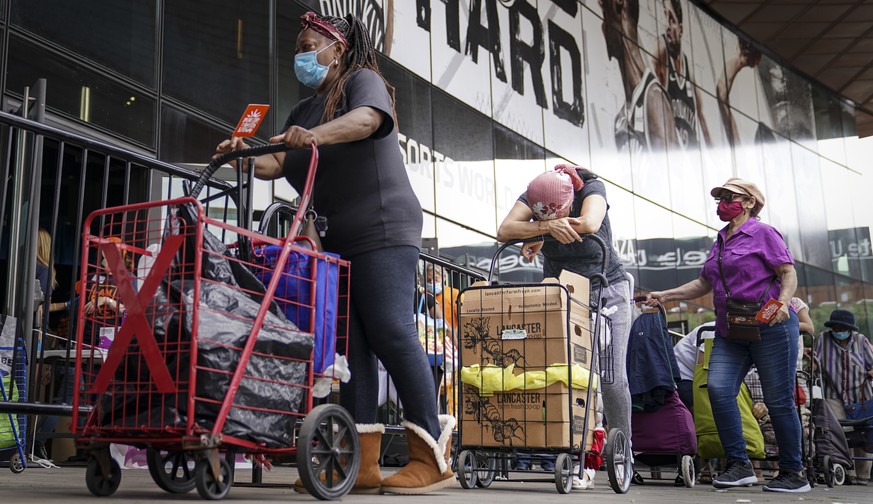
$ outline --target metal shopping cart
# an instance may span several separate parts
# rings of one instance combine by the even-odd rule
[[[244,453],[256,467],[268,467],[273,456],[295,455],[303,485],[318,499],[338,499],[354,485],[359,465],[358,440],[352,417],[339,405],[317,403],[313,393],[318,383],[332,382],[335,351],[344,354],[347,348],[349,262],[313,250],[297,237],[303,215],[296,215],[287,238],[277,239],[210,217],[196,198],[207,179],[232,156],[241,158],[285,150],[283,143],[241,150],[213,160],[192,189],[190,197],[111,208],[94,212],[86,220],[84,228],[75,378],[84,391],[75,397],[72,427],[88,457],[86,483],[93,495],[109,496],[120,486],[121,470],[108,449],[112,442],[146,449],[149,471],[157,486],[170,493],[187,493],[195,487],[204,499],[220,499],[228,494],[234,478],[235,455]],[[314,145],[301,208],[306,208],[311,195],[318,155]],[[84,419],[78,416],[82,405],[94,408]]]
[[[27,371],[25,345],[23,339],[18,339],[13,346],[0,346],[0,390],[0,402],[25,402],[27,397],[26,382]],[[9,458],[9,468],[14,473],[22,473],[26,467],[25,446],[27,418],[25,414],[3,413],[0,417],[0,451],[13,450]]]
[[[460,304],[462,386],[459,392],[460,416],[459,423],[460,451],[457,462],[459,479],[463,488],[488,487],[494,479],[524,481],[553,481],[560,494],[571,491],[573,476],[583,477],[587,464],[586,455],[605,456],[610,485],[616,493],[627,493],[633,471],[628,435],[617,429],[610,429],[605,453],[594,452],[596,387],[599,381],[613,381],[612,347],[601,342],[608,324],[599,306],[589,306],[588,279],[565,272],[558,283],[500,285],[490,282],[501,251],[514,243],[506,243],[496,251],[487,284],[472,286],[462,291]],[[521,458],[554,462],[553,480],[531,480],[512,467]],[[599,244],[603,250],[604,272],[608,259],[608,248],[598,235],[584,235]],[[604,274],[599,273],[600,289],[608,283]]]

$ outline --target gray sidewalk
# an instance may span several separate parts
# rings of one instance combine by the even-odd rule
[[[462,504],[466,502],[502,504],[572,502],[655,504],[711,504],[762,503],[873,504],[873,487],[846,486],[829,489],[821,485],[804,494],[776,494],[763,492],[759,486],[716,493],[710,485],[699,485],[691,489],[673,487],[672,481],[656,482],[641,486],[632,486],[628,494],[620,495],[611,492],[604,473],[597,473],[594,489],[574,491],[567,495],[558,494],[553,481],[535,482],[495,482],[490,488],[465,490],[458,485],[427,496],[345,496],[343,503],[421,502],[429,504],[441,503]],[[166,501],[191,502],[202,501],[196,491],[185,495],[173,495],[162,491],[153,483],[147,470],[124,470],[119,490],[110,498],[96,498],[87,491],[84,479],[85,467],[64,467],[57,469],[28,468],[23,474],[15,475],[3,468],[0,474],[0,500],[5,503],[40,502],[74,502],[125,503]],[[296,494],[290,487],[296,477],[296,469],[288,467],[279,467],[264,475],[264,483],[289,485],[283,488],[277,487],[256,488],[238,485],[233,488],[225,500],[232,502],[318,502],[310,496]],[[236,476],[238,482],[250,479],[250,471],[239,469]]]

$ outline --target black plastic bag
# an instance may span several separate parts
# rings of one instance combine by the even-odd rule
[[[245,372],[246,377],[241,382],[234,401],[236,405],[268,409],[291,413],[299,412],[306,390],[302,386],[307,383],[307,368],[313,346],[313,334],[301,332],[282,316],[268,312],[259,334]],[[261,304],[222,283],[202,282],[200,292],[197,363],[199,367],[217,370],[232,371],[237,368],[241,352],[232,347],[243,348]],[[272,448],[292,445],[292,433],[297,417],[290,414],[272,413],[235,407],[230,410],[223,430],[225,434],[265,443]],[[233,375],[201,369],[197,373],[196,396],[223,402]],[[198,401],[195,413],[198,424],[209,429],[214,423],[221,405]],[[186,307],[184,331],[191,333],[193,321],[193,289],[183,294],[183,303]],[[287,361],[273,356],[293,358],[301,361]]]

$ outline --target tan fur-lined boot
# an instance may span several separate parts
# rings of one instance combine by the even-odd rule
[[[352,494],[377,494],[381,492],[382,477],[379,464],[379,457],[381,450],[381,441],[385,428],[383,424],[355,424],[359,436],[360,446],[360,466],[355,484],[350,492]],[[297,479],[294,485],[294,490],[299,493],[308,493],[301,480]]]
[[[410,462],[402,469],[393,475],[382,481],[382,493],[411,494],[423,494],[453,485],[454,475],[449,465],[450,445],[455,419],[449,415],[439,415],[441,433],[438,440],[434,440],[430,434],[420,427],[407,421],[402,424],[406,430],[407,439]]]

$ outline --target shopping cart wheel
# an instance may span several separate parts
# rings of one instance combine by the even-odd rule
[[[497,459],[493,457],[488,453],[479,453],[476,458],[477,462],[477,475],[476,486],[483,488],[488,488],[494,480],[497,469]]]
[[[845,482],[847,477],[845,466],[838,463],[833,463],[833,478],[835,486],[842,486]]]
[[[312,495],[322,500],[334,500],[346,495],[352,488],[356,480],[360,464],[360,447],[356,427],[350,414],[342,407],[332,404],[322,404],[313,409],[307,414],[301,427],[297,441],[297,463],[299,476],[306,490]]]
[[[9,467],[12,472],[16,474],[20,473],[24,471],[26,467],[24,460],[21,456],[20,453],[16,452],[10,457],[9,462]]]
[[[696,481],[696,474],[694,460],[692,456],[687,455],[683,455],[680,464],[680,470],[684,485],[688,488],[693,488]]]
[[[148,448],[146,454],[148,468],[153,481],[162,489],[170,493],[182,494],[187,493],[194,489],[196,485],[194,474],[196,467],[196,461],[192,453],[183,451],[179,452],[158,450],[153,448]]]
[[[102,469],[97,457],[90,457],[87,463],[85,477],[88,490],[97,497],[104,497],[112,495],[118,488],[120,484],[122,475],[121,470],[117,462],[109,456],[107,451],[107,455],[108,460],[107,464],[108,474],[105,474]]]
[[[632,455],[628,438],[621,430],[615,429],[611,429],[608,434],[605,458],[610,485],[615,493],[626,494],[630,486],[633,473]]]
[[[468,450],[462,450],[458,457],[457,467],[458,479],[463,489],[470,489],[475,487],[478,481],[478,475],[476,470],[477,466],[475,452]]]
[[[559,493],[563,494],[567,494],[571,491],[573,478],[573,462],[571,457],[567,453],[562,453],[557,456],[555,463],[555,484]]]
[[[229,492],[233,483],[233,471],[230,464],[225,457],[219,457],[219,473],[218,477],[214,474],[208,457],[204,457],[197,461],[194,478],[198,493],[203,499],[210,500],[222,500]]]
[[[835,470],[834,463],[830,456],[825,455],[822,460],[822,470],[824,481],[828,488],[833,488],[835,485],[835,473],[834,475]]]

